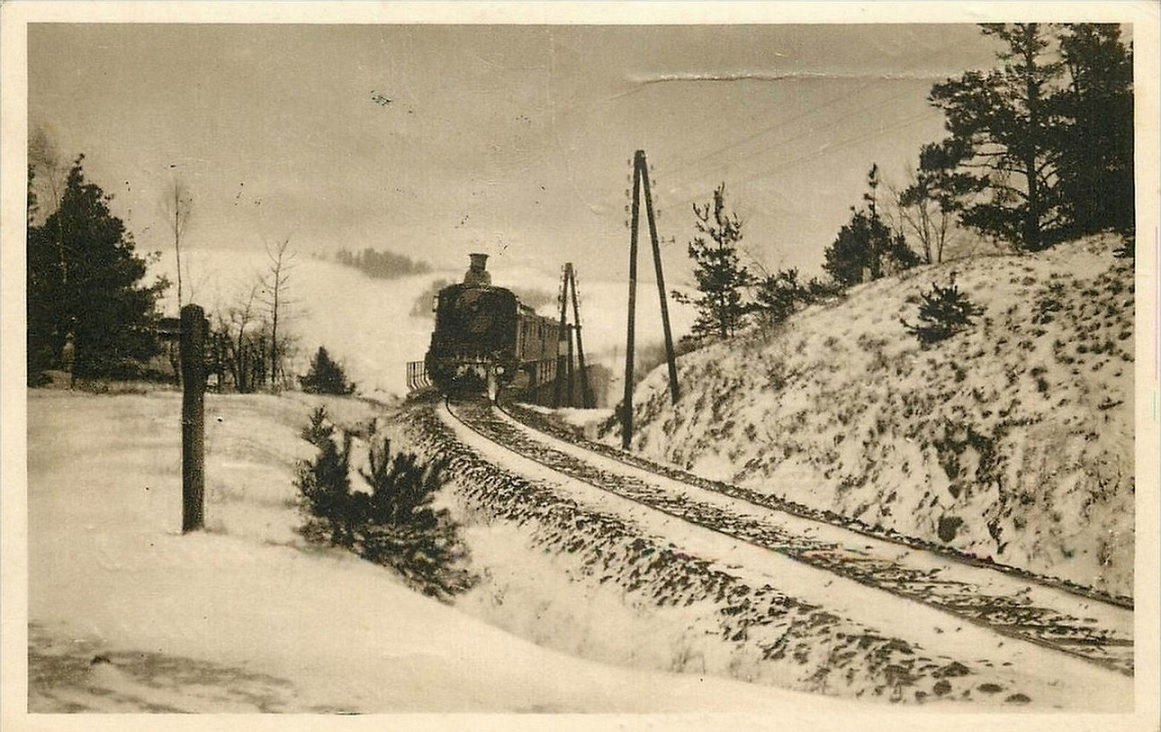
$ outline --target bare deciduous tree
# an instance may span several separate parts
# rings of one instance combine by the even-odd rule
[[[931,175],[922,170],[909,170],[905,188],[900,190],[893,186],[889,186],[895,205],[895,212],[900,220],[894,224],[899,229],[904,229],[914,234],[920,245],[924,261],[929,264],[941,262],[945,248],[951,238],[953,227],[953,216],[945,202],[941,203],[945,195]]]
[[[182,238],[191,216],[193,205],[193,198],[184,180],[179,177],[175,177],[166,191],[163,198],[162,205],[167,224],[173,236],[176,264],[176,278],[178,305],[179,310],[184,305],[183,290],[182,256],[181,252]]]
[[[270,349],[269,372],[271,387],[277,389],[284,374],[283,363],[289,341],[285,335],[280,335],[280,324],[285,317],[287,307],[292,303],[286,298],[290,280],[290,271],[294,265],[295,252],[289,250],[290,239],[286,238],[276,245],[265,244],[269,263],[267,272],[260,277],[261,299],[268,309],[270,326]]]
[[[254,346],[253,342],[256,323],[255,311],[259,285],[255,283],[248,292],[223,311],[220,307],[215,314],[216,324],[216,335],[221,339],[223,346],[224,365],[233,381],[235,389],[241,393],[253,392],[254,384],[252,363],[254,359]]]
[[[63,160],[55,144],[45,129],[40,126],[30,132],[28,144],[28,163],[33,173],[37,208],[32,222],[41,223],[50,216],[59,204],[65,188],[69,169],[69,165]]]

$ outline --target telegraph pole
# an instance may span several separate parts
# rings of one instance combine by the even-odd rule
[[[625,376],[622,421],[622,449],[629,450],[632,434],[632,396],[633,392],[636,289],[641,190],[644,190],[645,204],[658,287],[667,359],[670,390],[672,402],[676,403],[679,396],[675,358],[668,312],[661,257],[652,202],[646,157],[644,150],[637,150],[634,159],[634,166],[630,228],[631,232],[630,241],[628,319]]]
[[[571,346],[571,339],[566,346],[565,340],[570,338],[566,325],[567,305],[567,271],[566,269],[562,279],[559,297],[560,310],[558,336],[556,377],[554,382],[553,403],[553,408],[559,408],[561,404],[562,378],[566,377],[572,366],[564,360]]]
[[[571,287],[571,292],[573,307],[578,358],[582,391],[582,408],[589,409],[595,407],[595,403],[588,379],[585,361],[581,328],[581,321],[579,311],[579,303],[576,286],[576,275],[571,263],[566,263],[566,269]]]
[[[564,264],[560,293],[560,301],[561,311],[559,325],[562,336],[558,350],[558,375],[567,374],[567,406],[572,407],[576,405],[574,390],[574,346],[573,337],[575,333],[575,357],[579,364],[581,387],[582,408],[592,408],[594,404],[586,369],[576,284],[575,271],[571,262]],[[559,379],[555,383],[553,407],[561,407],[561,397],[562,385]],[[574,324],[567,323],[568,302],[571,295]]]
[[[635,315],[638,243],[639,206],[641,172],[641,164],[644,160],[644,151],[638,150],[635,154],[631,208],[628,311],[626,361],[622,410],[622,449],[629,450],[632,432],[633,392],[635,334]]]
[[[659,243],[655,222],[648,171],[642,150],[641,155],[641,170],[647,218],[650,234],[658,288],[667,360],[671,397],[672,403],[676,404],[679,397],[674,348],[672,339]]]

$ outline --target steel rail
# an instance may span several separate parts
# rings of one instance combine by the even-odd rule
[[[631,490],[617,490],[594,479],[563,468],[560,462],[554,464],[498,439],[496,435],[456,411],[450,399],[444,398],[444,404],[449,415],[475,433],[509,451],[573,480],[577,480],[633,503],[754,547],[779,554],[800,563],[931,608],[1004,637],[1025,642],[1079,658],[1093,664],[1132,677],[1134,673],[1132,659],[1127,664],[1117,658],[1096,656],[1079,649],[1126,646],[1126,638],[1102,638],[1073,634],[1051,639],[1020,631],[1019,628],[1049,628],[1046,624],[990,622],[985,615],[969,612],[971,603],[936,602],[902,590],[898,585],[917,584],[958,584],[925,577],[887,579],[869,576],[850,571],[841,560],[823,561],[819,555],[832,554],[836,546],[819,540],[805,540],[819,544],[802,552],[789,545],[756,540],[737,528],[732,530],[720,528],[692,518],[682,511],[672,510],[647,499],[633,496]],[[1034,575],[1016,578],[1047,589],[1064,590],[1068,588],[1042,582]],[[678,480],[629,461],[617,461],[631,468],[645,471],[669,480]],[[544,450],[554,452],[567,460],[584,464],[583,460],[543,445]],[[890,542],[917,551],[930,551],[925,547],[915,547],[902,542]],[[737,498],[736,500],[769,510],[772,508]],[[495,408],[506,414],[510,414],[499,407],[479,405],[485,411]],[[1011,610],[1030,610],[1028,606],[1014,606]],[[830,524],[842,529],[855,531],[846,525]],[[817,516],[797,516],[818,522]],[[612,475],[620,479],[639,480],[632,477]],[[869,535],[873,540],[888,541],[882,537]],[[971,565],[992,570],[989,564]],[[592,470],[603,473],[607,471],[587,465]],[[601,452],[595,454],[617,460]],[[1056,626],[1066,630],[1068,626]]]

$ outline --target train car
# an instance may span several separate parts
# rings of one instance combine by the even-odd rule
[[[435,304],[435,326],[423,366],[423,378],[444,393],[477,393],[486,391],[493,400],[501,388],[510,388],[518,392],[529,392],[554,379],[561,332],[558,323],[535,313],[533,309],[521,303],[510,289],[494,286],[486,269],[487,254],[470,254],[471,264],[462,283],[451,285],[439,291]]]

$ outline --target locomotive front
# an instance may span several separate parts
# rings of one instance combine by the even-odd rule
[[[427,373],[432,382],[445,393],[460,391],[482,391],[485,387],[493,397],[499,384],[510,380],[517,370],[516,338],[518,311],[517,298],[509,289],[492,286],[490,275],[486,270],[486,254],[471,254],[471,265],[462,283],[448,286],[439,292],[435,309],[436,321],[425,363]]]

